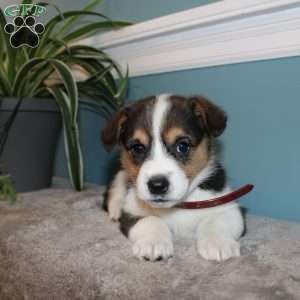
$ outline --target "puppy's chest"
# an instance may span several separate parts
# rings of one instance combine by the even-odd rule
[[[183,237],[193,237],[195,234],[197,227],[198,224],[205,221],[208,217],[208,215],[203,212],[197,211],[177,209],[174,209],[174,211],[170,213],[162,213],[160,216],[166,223],[171,230],[176,236]]]
[[[189,209],[167,208],[153,208],[148,204],[143,201],[138,199],[133,189],[128,192],[124,205],[123,210],[127,213],[137,216],[141,217],[154,216],[160,217],[168,226],[172,231],[175,235],[182,237],[190,237],[194,235],[198,225],[203,222],[208,222],[211,218],[215,218],[218,213],[226,207],[223,206],[214,208],[204,209]],[[204,191],[197,188],[185,201],[193,201],[206,200],[216,196],[216,194],[209,191]],[[221,193],[218,193],[217,196],[224,194],[225,190]]]

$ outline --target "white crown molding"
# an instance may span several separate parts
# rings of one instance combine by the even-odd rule
[[[216,3],[195,8],[133,25],[120,30],[94,36],[84,40],[86,44],[103,49],[123,66],[128,65],[131,77],[165,72],[252,61],[269,59],[300,55],[300,0],[225,0]]]

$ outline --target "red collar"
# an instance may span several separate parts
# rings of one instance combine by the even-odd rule
[[[199,201],[193,202],[184,202],[179,204],[175,206],[176,208],[189,209],[196,209],[209,208],[225,204],[233,201],[239,198],[248,193],[253,189],[254,185],[250,184],[248,184],[226,195],[215,198],[208,200]]]

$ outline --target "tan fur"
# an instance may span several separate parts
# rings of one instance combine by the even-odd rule
[[[126,171],[127,172],[129,177],[129,181],[134,182],[135,182],[139,172],[140,166],[136,165],[132,160],[131,155],[132,154],[123,148],[122,150],[121,157],[121,162],[123,167]],[[132,138],[135,139],[139,140],[140,142],[146,146],[149,145],[150,141],[149,135],[147,134],[146,130],[142,128],[139,128],[135,130],[133,135]]]
[[[146,130],[142,128],[137,128],[139,129],[136,129],[133,135],[133,139],[137,139],[138,140],[143,144],[146,146],[149,145],[149,136],[146,131]]]
[[[175,143],[178,138],[179,137],[185,135],[185,133],[183,129],[178,127],[175,127],[171,128],[164,133],[164,139],[167,143],[167,144],[171,145]]]
[[[184,170],[188,178],[190,178],[190,179],[194,177],[207,165],[209,158],[208,143],[208,139],[204,138],[202,142],[193,151],[190,155],[190,159],[183,167]]]
[[[140,168],[141,167],[133,163],[131,157],[130,158],[130,153],[123,149],[121,155],[121,162],[123,167],[126,171],[128,175],[128,178],[131,183],[133,183],[135,182],[139,172]]]

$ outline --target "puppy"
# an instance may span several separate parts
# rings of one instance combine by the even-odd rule
[[[196,239],[198,252],[204,259],[221,261],[240,255],[240,246],[238,240],[244,230],[244,222],[238,204],[234,202],[211,208],[201,209],[183,209],[174,207],[179,203],[206,200],[225,195],[231,191],[227,183],[225,172],[215,155],[213,140],[222,134],[226,126],[227,117],[223,110],[203,97],[194,97],[188,98],[166,94],[149,97],[132,104],[117,113],[104,129],[102,133],[102,139],[105,146],[110,149],[114,144],[119,143],[121,150],[121,161],[122,169],[117,174],[107,189],[104,199],[104,206],[113,220],[119,220],[121,231],[133,242],[133,254],[139,258],[153,261],[170,258],[173,254],[173,247],[172,236],[191,236]]]

